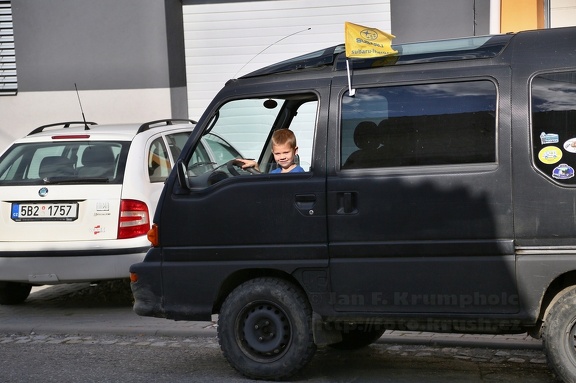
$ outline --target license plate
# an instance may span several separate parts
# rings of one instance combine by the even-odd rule
[[[11,218],[15,221],[75,221],[78,217],[78,203],[74,202],[55,202],[51,203],[12,203]]]

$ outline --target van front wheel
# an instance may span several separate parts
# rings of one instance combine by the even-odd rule
[[[576,286],[572,286],[559,293],[558,297],[554,300],[544,322],[543,335],[543,341],[544,347],[550,366],[563,381],[570,382],[576,381]]]
[[[292,284],[280,279],[270,278],[259,278],[246,282],[238,287],[226,298],[219,313],[218,330],[219,343],[225,357],[233,368],[249,378],[274,380],[287,378],[299,371],[310,361],[316,349],[313,339],[311,320],[312,312],[304,292]]]

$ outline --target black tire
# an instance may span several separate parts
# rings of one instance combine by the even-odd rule
[[[0,304],[5,305],[12,305],[19,304],[25,301],[29,295],[32,287],[30,284],[14,282],[0,282]]]
[[[352,324],[341,331],[342,341],[329,345],[329,347],[341,350],[356,350],[367,346],[377,341],[382,336],[386,329],[381,329],[380,326],[368,324]]]
[[[316,350],[314,342],[311,322],[312,314],[311,308],[304,292],[292,284],[283,280],[272,278],[258,278],[244,283],[238,287],[226,298],[219,313],[218,328],[219,343],[225,357],[232,367],[247,377],[257,379],[278,380],[288,378],[303,368],[312,358]]]
[[[542,332],[544,349],[546,353],[549,365],[562,381],[567,382],[576,382],[576,285],[565,289],[554,299],[548,312],[545,318]]]

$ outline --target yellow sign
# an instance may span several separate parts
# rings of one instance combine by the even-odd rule
[[[391,44],[392,40],[395,36],[374,28],[371,28],[355,24],[349,22],[345,22],[345,35],[346,57],[351,58],[366,58],[386,56],[396,54],[396,50],[392,49]]]

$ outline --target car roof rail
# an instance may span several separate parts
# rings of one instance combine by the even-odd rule
[[[63,122],[44,125],[41,126],[31,131],[28,135],[28,136],[39,133],[43,131],[48,128],[59,126],[63,128],[68,128],[72,125],[97,125],[97,123],[96,122],[74,121],[69,121],[67,122]]]
[[[137,132],[137,134],[156,127],[163,126],[172,125],[176,123],[183,123],[196,124],[197,122],[193,120],[187,119],[161,119],[163,120],[158,120],[152,121],[142,124],[139,128]]]

